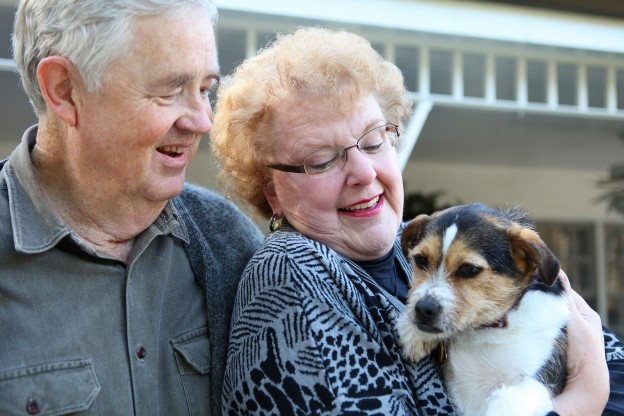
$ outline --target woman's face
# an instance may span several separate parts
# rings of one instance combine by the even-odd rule
[[[275,214],[283,214],[298,231],[330,247],[339,253],[354,260],[374,259],[387,253],[393,245],[401,222],[404,196],[401,173],[394,148],[388,144],[383,152],[368,155],[353,147],[347,150],[347,161],[343,166],[330,173],[315,176],[272,170],[273,186],[264,191]],[[275,110],[275,124],[278,128],[270,163],[293,165],[301,165],[305,157],[319,148],[335,146],[345,147],[354,145],[361,136],[372,128],[387,123],[376,100],[370,95],[355,106],[354,111],[346,115],[339,114],[322,101],[294,100],[280,103]]]

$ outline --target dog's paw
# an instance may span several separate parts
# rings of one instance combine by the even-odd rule
[[[407,344],[403,344],[402,347],[403,354],[406,359],[411,362],[417,362],[419,361],[431,353],[431,351],[435,348],[436,344],[431,344],[427,342],[422,341],[418,341]]]
[[[421,331],[410,321],[409,317],[405,313],[399,320],[398,325],[399,343],[402,349],[402,353],[406,360],[413,362],[419,361],[428,355],[437,345],[438,341],[434,339],[428,339],[429,337]]]
[[[488,399],[485,416],[543,416],[553,409],[553,403],[549,392],[544,385],[533,379],[527,378],[520,383],[512,385],[503,386],[492,392]]]

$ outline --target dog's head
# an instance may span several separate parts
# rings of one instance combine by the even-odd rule
[[[479,328],[493,325],[504,317],[534,281],[538,281],[549,286],[555,282],[559,273],[559,262],[536,233],[525,221],[525,217],[518,210],[506,212],[498,211],[479,204],[448,208],[431,216],[421,215],[412,220],[403,231],[401,241],[404,254],[412,261],[414,272],[407,305],[410,320],[420,330],[438,339],[446,338],[470,328]]]

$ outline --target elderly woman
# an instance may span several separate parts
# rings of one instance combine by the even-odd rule
[[[220,92],[211,141],[232,195],[239,196],[270,221],[271,232],[244,272],[234,308],[223,400],[226,415],[256,414],[306,415],[317,414],[420,414],[449,415],[454,413],[439,375],[437,363],[430,357],[414,364],[402,358],[394,325],[407,292],[411,271],[396,240],[402,227],[403,185],[395,149],[411,107],[399,69],[379,56],[363,38],[352,34],[309,27],[279,38],[275,44],[242,64]],[[604,356],[600,318],[582,301],[578,300],[570,330],[570,372],[566,390],[557,398],[556,409],[563,415],[600,415],[609,395],[609,378]],[[622,357],[619,341],[611,336],[614,349],[609,358]]]

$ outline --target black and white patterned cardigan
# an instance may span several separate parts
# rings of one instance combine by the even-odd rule
[[[281,230],[270,235],[248,265],[241,280],[233,312],[232,327],[224,385],[224,414],[327,415],[410,415],[414,414],[451,415],[453,411],[447,399],[436,365],[426,359],[414,365],[402,359],[393,325],[402,305],[393,305],[382,291],[361,268],[327,247],[308,238],[285,225]],[[408,269],[408,264],[399,253],[401,267]]]
[[[269,235],[246,268],[241,281],[233,311],[232,326],[224,384],[223,415],[454,415],[441,380],[438,365],[428,358],[416,364],[407,362],[401,357],[394,324],[403,306],[390,298],[360,267],[327,247],[306,237],[286,225],[282,229]],[[608,343],[608,359],[622,360],[622,344],[613,336]],[[410,267],[403,257],[397,238],[396,249],[398,264],[410,275]]]

